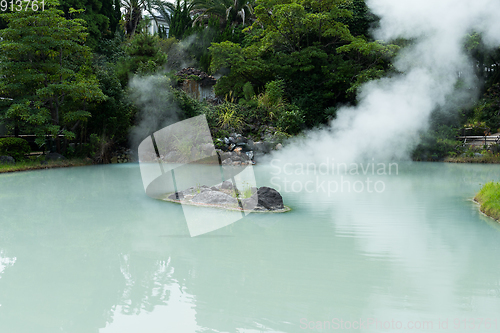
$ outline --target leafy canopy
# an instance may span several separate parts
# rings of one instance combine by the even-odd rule
[[[327,117],[323,109],[342,103],[355,103],[356,90],[363,82],[380,77],[389,69],[389,60],[395,53],[397,47],[368,41],[366,35],[354,36],[346,24],[352,17],[353,13],[349,5],[350,1],[340,0],[315,1],[311,0],[259,0],[255,9],[256,20],[251,27],[246,29],[247,35],[244,46],[230,42],[214,43],[210,48],[212,59],[210,70],[214,72],[224,68],[231,68],[230,74],[219,79],[215,88],[218,95],[226,95],[231,91],[243,98],[243,86],[249,81],[258,91],[262,92],[266,83],[280,78],[285,81],[287,99],[305,111],[306,123],[311,126],[326,121]]]
[[[101,101],[105,97],[99,88],[97,80],[90,70],[88,65],[92,55],[90,48],[84,45],[87,35],[83,20],[79,19],[69,20],[63,17],[63,12],[57,9],[58,1],[48,0],[44,11],[31,12],[25,11],[1,14],[0,16],[8,22],[8,28],[0,31],[0,78],[0,96],[12,99],[10,106],[3,108],[0,114],[14,127],[22,123],[30,125],[39,137],[37,142],[42,145],[44,141],[42,135],[47,134],[55,135],[61,134],[70,139],[75,137],[74,130],[91,116],[86,109],[88,103]]]

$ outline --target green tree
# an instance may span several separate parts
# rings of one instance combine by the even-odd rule
[[[157,36],[152,36],[148,34],[137,34],[124,45],[126,56],[120,59],[116,66],[118,76],[123,87],[126,86],[131,75],[153,73],[163,67],[167,60],[167,55],[162,50],[162,40]]]
[[[108,30],[105,32],[104,37],[113,37],[118,25],[121,18],[120,5],[120,0],[102,0],[102,6],[99,12],[107,17],[109,21]]]
[[[339,7],[345,9],[349,10],[352,14],[347,17],[339,20],[348,26],[350,31],[353,36],[362,36],[369,37],[369,29],[371,25],[377,22],[378,18],[370,12],[364,0],[351,0],[339,5]]]
[[[489,87],[485,94],[484,94],[482,98],[477,104],[474,110],[472,121],[483,122],[490,128],[492,133],[500,132],[500,83],[496,83]]]
[[[63,17],[63,12],[57,8],[57,1],[46,1],[45,10],[36,12],[22,11],[0,15],[4,19],[8,22],[8,28],[0,31],[0,54],[3,58],[0,62],[0,95],[13,99],[9,106],[3,109],[2,117],[15,125],[20,122],[26,123],[33,126],[38,137],[37,143],[44,144],[44,134],[56,135],[57,149],[61,151],[59,134],[63,134],[66,139],[74,139],[76,129],[91,116],[88,107],[89,103],[101,101],[105,98],[94,75],[90,71],[89,65],[92,55],[90,48],[84,45],[87,34],[83,25],[84,21],[80,19],[69,20]]]
[[[484,84],[482,88],[482,93],[486,92],[491,86],[500,82],[500,71],[497,69],[500,68],[500,48],[493,48],[489,47],[485,44],[481,35],[477,33],[473,33],[466,39],[465,48],[476,64],[475,68],[476,74]]]
[[[3,29],[4,29],[8,26],[6,21],[4,19],[0,18],[0,30]],[[6,12],[10,12],[9,8],[7,8]]]
[[[356,90],[363,82],[383,76],[389,68],[389,60],[397,49],[395,46],[387,46],[374,42],[368,42],[364,36],[355,37],[343,21],[352,18],[353,12],[344,6],[346,1],[336,0],[315,1],[305,0],[261,0],[255,8],[256,19],[251,28],[246,29],[245,45],[239,45],[231,42],[215,43],[210,47],[212,58],[211,68],[213,72],[223,68],[231,68],[230,74],[219,79],[215,88],[217,93],[223,96],[231,90],[238,96],[243,96],[243,85],[248,81],[262,93],[266,82],[278,79],[284,80],[286,88],[285,94],[288,100],[304,110],[306,123],[310,126],[326,121],[327,115],[324,110],[337,104],[355,103]]]
[[[88,35],[86,39],[86,45],[95,50],[101,37],[112,37],[115,31],[119,18],[115,17],[115,13],[113,7],[113,0],[60,0],[60,4],[59,9],[63,10],[66,19],[72,19],[76,17],[84,20]],[[80,13],[70,9],[82,10]]]
[[[122,0],[121,4],[125,11],[124,22],[125,20],[125,32],[128,36],[132,37],[135,33],[138,26],[142,18],[142,12],[145,5],[146,7],[146,2],[142,0]]]
[[[94,103],[88,107],[92,115],[86,124],[84,129],[87,133],[96,134],[101,138],[105,137],[117,144],[126,144],[128,139],[128,131],[131,125],[135,113],[135,109],[129,100],[125,90],[123,88],[114,69],[111,64],[104,61],[96,61],[93,65],[93,71],[96,75],[99,82],[99,87],[106,96],[106,100],[100,103]]]

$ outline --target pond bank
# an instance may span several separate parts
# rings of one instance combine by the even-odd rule
[[[38,160],[30,160],[18,162],[14,164],[0,164],[0,173],[4,173],[24,171],[35,170],[48,169],[69,167],[84,166],[93,164],[92,160],[88,158],[84,159],[67,159],[63,160],[47,161],[43,164]]]
[[[484,185],[481,189],[479,193],[475,196],[474,200],[480,204],[480,208],[481,212],[494,219],[500,222],[500,183],[496,182],[489,182]]]
[[[467,157],[463,156],[455,157],[446,157],[443,161],[443,162],[452,163],[472,163],[493,164],[500,164],[500,156],[484,155],[482,156],[475,156]]]

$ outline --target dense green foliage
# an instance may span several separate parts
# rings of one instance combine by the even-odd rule
[[[419,143],[412,153],[412,159],[419,161],[437,161],[442,159],[447,156],[455,156],[461,152],[462,148],[461,142],[456,139],[457,131],[455,128],[449,126],[441,125],[426,132],[421,135]]]
[[[161,49],[161,42],[159,37],[146,34],[138,34],[125,43],[123,47],[125,53],[123,57],[118,60],[116,66],[118,76],[121,82],[122,86],[126,86],[131,76],[138,74],[142,75],[155,72],[163,67],[167,60],[167,56]]]
[[[104,99],[99,83],[88,66],[92,56],[90,48],[83,44],[87,35],[80,19],[67,20],[62,16],[63,12],[57,9],[57,2],[46,2],[45,11],[32,12],[22,11],[0,15],[10,24],[8,28],[0,30],[0,78],[0,95],[12,98],[11,104],[0,113],[2,119],[15,128],[25,126],[39,136],[37,142],[42,145],[45,141],[45,134],[51,134],[57,138],[58,151],[61,150],[58,134],[63,134],[66,139],[75,139],[75,129],[92,115],[88,110],[89,103],[98,102]]]
[[[480,207],[481,211],[487,215],[497,220],[500,220],[500,183],[496,182],[489,182],[483,186],[478,194],[476,195],[475,200],[479,202],[481,206]]]
[[[466,118],[465,113],[457,114],[456,110],[450,109],[452,110],[437,110],[431,114],[429,126],[428,130],[420,134],[420,140],[412,152],[412,159],[419,161],[436,161],[441,160],[448,156],[456,156],[464,153],[465,148],[460,140],[459,142],[456,137],[459,133],[460,126]]]
[[[440,160],[447,157],[456,158],[457,161],[470,161],[476,155],[483,155],[477,160],[487,162],[491,160],[496,162],[498,155],[497,146],[475,148],[468,146],[457,140],[457,136],[461,135],[482,136],[500,132],[500,75],[497,69],[500,64],[500,49],[490,49],[485,46],[480,35],[473,33],[466,40],[465,47],[469,54],[476,64],[475,68],[477,76],[483,84],[479,89],[483,97],[472,107],[466,107],[459,110],[451,110],[444,112],[437,110],[431,117],[429,131],[422,133],[420,142],[413,151],[412,156],[414,160]]]
[[[483,122],[485,126],[489,128],[492,133],[500,132],[500,83],[495,83],[487,89],[483,97],[478,103],[474,110],[474,113],[472,119],[477,122]]]
[[[29,154],[31,151],[30,147],[27,141],[21,138],[2,138],[0,141],[0,156],[9,156],[13,157],[16,161],[20,161],[25,159],[25,155]]]
[[[113,0],[60,0],[60,9],[64,10],[65,18],[68,19],[79,18],[85,21],[84,25],[87,28],[88,36],[85,44],[92,48],[97,47],[99,40],[103,37],[109,37],[113,36],[118,24],[120,17],[119,6],[118,2],[113,3]],[[78,10],[84,10],[80,13],[76,13],[69,9],[72,8]]]
[[[393,74],[391,63],[400,46],[373,41],[368,31],[377,24],[377,17],[370,13],[365,0],[177,0],[173,2],[162,0],[59,0],[48,0],[45,11],[4,13],[0,17],[0,131],[4,134],[37,134],[41,149],[48,150],[45,134],[56,138],[57,150],[69,156],[89,156],[104,161],[109,159],[109,152],[113,147],[130,145],[129,138],[147,134],[170,122],[202,114],[206,115],[214,137],[221,138],[235,131],[257,139],[270,134],[284,138],[298,134],[305,129],[323,125],[335,118],[339,106],[355,105],[358,88],[365,82]],[[435,161],[449,156],[475,155],[455,138],[467,128],[468,134],[500,131],[500,49],[488,49],[479,34],[471,33],[464,46],[475,63],[476,74],[485,84],[479,88],[482,99],[472,107],[460,106],[461,110],[436,110],[430,120],[429,131],[422,133],[412,152],[413,159]],[[220,105],[214,105],[196,100],[180,89],[182,80],[174,73],[186,67],[195,67],[218,77],[215,89]],[[159,15],[167,22],[170,28],[151,35],[147,32]],[[398,41],[398,45],[408,45],[413,41]],[[492,147],[487,153],[495,154]]]
[[[481,90],[482,94],[482,98],[477,104],[467,121],[469,123],[480,122],[484,122],[486,126],[490,128],[492,133],[500,131],[500,71],[497,70],[500,66],[500,48],[493,49],[486,47],[482,40],[481,34],[473,33],[467,40],[466,47],[471,57],[476,63],[476,74],[484,84]]]
[[[100,88],[107,98],[102,102],[97,104],[93,104],[89,107],[89,111],[92,115],[83,129],[86,133],[96,134],[100,137],[109,137],[115,144],[126,145],[128,141],[128,132],[130,127],[133,123],[133,119],[136,111],[128,97],[120,82],[117,74],[110,63],[102,62],[97,62],[93,67],[93,71],[98,79]]]
[[[491,86],[500,82],[500,73],[498,69],[500,65],[500,48],[496,48],[492,49],[486,46],[482,39],[482,35],[474,33],[467,37],[466,46],[468,53],[476,63],[476,74],[485,84],[483,88],[483,93]]]
[[[189,4],[185,1],[177,0],[174,8],[170,17],[169,37],[174,37],[177,39],[181,39],[184,35],[188,33],[192,25],[192,21],[190,13],[193,8],[193,4]]]
[[[223,96],[231,91],[238,97],[243,97],[243,86],[249,81],[256,91],[263,91],[267,82],[279,79],[284,81],[286,99],[304,111],[306,124],[310,126],[317,125],[327,120],[325,109],[338,104],[355,103],[356,88],[362,83],[381,76],[389,69],[389,60],[397,48],[393,46],[385,46],[375,42],[368,42],[365,36],[355,37],[344,22],[353,18],[351,10],[342,7],[343,1],[334,1],[314,2],[298,0],[291,1],[285,0],[274,1],[261,0],[255,8],[256,19],[251,28],[246,30],[249,35],[245,38],[252,40],[245,46],[231,42],[214,43],[210,48],[212,55],[211,70],[215,72],[223,68],[231,68],[230,74],[221,78],[216,85],[216,93]],[[368,22],[369,18],[365,16],[364,21]]]

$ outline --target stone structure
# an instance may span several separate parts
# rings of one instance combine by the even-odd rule
[[[182,90],[189,94],[193,98],[202,101],[205,99],[214,99],[215,97],[214,89],[213,88],[216,83],[216,79],[213,77],[202,71],[189,67],[190,68],[185,68],[175,74],[183,80],[182,85]]]

